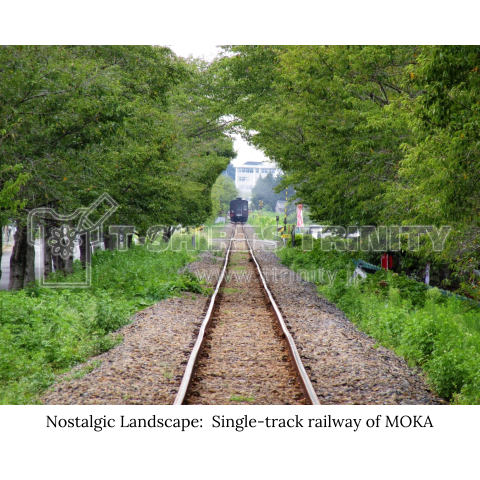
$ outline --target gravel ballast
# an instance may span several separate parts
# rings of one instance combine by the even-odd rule
[[[376,344],[375,340],[358,330],[335,305],[318,295],[314,284],[303,281],[294,272],[282,265],[274,253],[260,249],[254,251],[273,295],[287,323],[321,404],[402,404],[423,405],[447,403],[430,391],[421,372],[409,368],[405,361],[393,352]],[[209,300],[206,296],[187,293],[179,297],[170,298],[137,313],[131,323],[118,331],[124,341],[111,350],[89,360],[64,376],[40,399],[46,404],[59,404],[148,405],[173,403],[200,325],[203,319]],[[201,254],[199,260],[187,266],[189,271],[203,278],[210,284],[215,283],[224,259],[207,252]],[[231,395],[241,392],[230,388],[227,397],[212,384],[210,390],[223,398],[222,403],[230,403]],[[71,378],[90,365],[94,370],[80,378]],[[235,368],[237,374],[254,360]],[[261,398],[258,391],[253,395],[253,404]],[[258,248],[269,247],[258,243]],[[253,327],[245,325],[246,332]],[[261,403],[267,403],[263,397]]]
[[[109,351],[92,358],[87,364],[80,365],[66,375],[45,394],[41,400],[46,404],[68,404],[139,405],[172,404],[174,400],[196,337],[194,332],[202,322],[208,299],[205,295],[185,293],[180,297],[169,298],[139,312],[133,318],[132,323],[115,332],[123,336],[123,342]],[[223,259],[204,252],[198,261],[187,266],[190,271],[197,270],[210,273],[213,279],[217,273]],[[99,366],[81,378],[72,378],[75,374],[88,367],[97,365],[101,362]]]
[[[429,389],[421,372],[409,368],[405,360],[386,348],[377,345],[375,340],[359,330],[335,305],[318,295],[314,284],[302,280],[297,274],[281,264],[279,259],[273,252],[262,250],[255,250],[255,255],[267,280],[269,287],[287,322],[321,404],[337,405],[342,404],[383,404],[394,405],[398,404],[425,405],[446,403]]]
[[[221,287],[206,334],[206,340],[196,363],[195,373],[184,403],[210,405],[241,404],[269,405],[304,404],[305,400],[296,376],[296,371],[288,354],[288,347],[256,272],[256,268],[248,253],[235,251],[245,248],[245,241],[236,241],[226,272],[226,279]],[[237,231],[236,239],[244,238],[241,231]]]

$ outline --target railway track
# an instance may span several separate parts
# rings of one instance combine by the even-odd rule
[[[299,354],[278,307],[269,289],[242,225],[235,227],[229,240],[222,269],[204,319],[198,330],[196,340],[188,361],[184,375],[173,405],[191,404],[320,404],[303,365]]]

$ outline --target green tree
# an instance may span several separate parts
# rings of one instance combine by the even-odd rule
[[[215,79],[212,71],[205,62],[198,60],[190,60],[188,64],[189,77],[177,87],[171,99],[172,105],[172,111],[175,116],[178,135],[178,141],[176,145],[176,153],[180,163],[177,173],[182,184],[178,190],[179,194],[177,205],[177,222],[186,225],[199,225],[214,214],[212,207],[212,188],[218,177],[227,167],[236,154],[233,148],[233,140],[225,134],[230,122],[223,117],[223,112],[214,98],[213,92]]]
[[[24,259],[26,235],[25,216],[31,209],[44,206],[54,208],[61,213],[70,213],[78,207],[87,205],[106,190],[122,205],[119,214],[134,220],[142,216],[135,200],[148,198],[153,182],[155,193],[161,192],[168,180],[166,174],[174,168],[170,159],[174,141],[173,124],[167,112],[167,92],[185,76],[185,69],[173,56],[170,50],[150,47],[25,47],[7,46],[0,49],[0,103],[1,107],[0,128],[6,132],[2,139],[1,161],[3,165],[15,166],[22,165],[22,174],[28,175],[29,180],[17,193],[24,205],[16,215],[18,237],[11,262],[11,288],[21,288],[29,279],[24,275],[28,262]],[[9,182],[13,173],[3,170],[2,181]]]
[[[238,197],[239,194],[234,181],[231,177],[222,175],[220,175],[213,186],[212,193],[212,200],[214,207],[214,216],[217,216],[222,213],[226,215],[230,209],[230,201]]]
[[[15,198],[21,187],[28,181],[28,174],[24,174],[20,173],[16,178],[14,177],[2,182],[0,178],[0,265],[1,265],[3,253],[3,226],[7,225],[11,217],[16,214],[18,208],[22,208],[23,206],[21,200]],[[3,166],[0,167],[0,172],[6,173],[8,170],[9,173],[21,170],[21,164],[15,167]],[[2,271],[0,268],[0,280],[2,275]]]
[[[255,185],[252,190],[252,201],[255,206],[258,206],[259,201],[263,201],[264,206],[268,205],[270,211],[274,211],[277,200],[285,200],[286,196],[285,190],[283,190],[276,192],[277,187],[279,187],[282,179],[280,176],[274,177],[270,172],[264,177],[259,177]],[[290,188],[289,193],[290,198],[295,197],[295,191]]]
[[[222,93],[231,113],[236,116],[246,132],[245,136],[283,169],[285,175],[282,185],[294,185],[299,201],[310,206],[312,218],[317,221],[348,224],[376,224],[387,212],[383,197],[390,183],[396,181],[398,163],[403,155],[399,147],[410,135],[404,116],[390,114],[389,109],[398,97],[414,98],[417,93],[403,74],[406,67],[415,61],[416,47],[373,46],[367,47],[291,46],[287,47],[245,46],[226,47],[227,55],[218,61],[218,67],[223,73]]]
[[[399,174],[403,181],[390,195],[404,213],[404,221],[426,224],[449,224],[454,227],[448,242],[448,249],[440,255],[453,260],[459,269],[476,268],[480,265],[480,125],[480,48],[476,46],[434,46],[425,47],[416,64],[408,70],[408,79],[421,93],[414,103],[404,101],[401,107],[408,112],[409,127],[415,136],[404,147],[406,155],[400,166]]]
[[[208,83],[208,70],[179,59],[167,48],[146,46],[122,47],[23,47],[8,46],[0,48],[0,128],[2,132],[0,157],[2,164],[12,167],[21,165],[21,174],[29,177],[18,193],[16,198],[24,204],[13,217],[24,232],[24,220],[30,210],[37,207],[51,207],[62,213],[69,213],[81,206],[87,206],[101,194],[107,191],[120,205],[111,223],[136,225],[140,233],[153,224],[201,223],[211,212],[210,190],[218,175],[227,165],[234,154],[231,139],[225,136],[212,101],[199,96],[202,83]],[[25,263],[22,259],[18,272],[11,270],[16,277],[14,288],[21,288],[25,282]],[[11,170],[1,170],[1,183],[12,182],[14,175]]]
[[[1,181],[0,186],[0,227],[13,215],[15,214],[18,208],[22,208],[22,201],[16,198],[18,193],[23,185],[28,181],[28,174],[23,173],[19,173],[16,177],[14,176],[5,181]],[[22,165],[10,166],[4,166],[6,165],[0,167],[0,173],[7,173],[15,175],[15,172],[21,171]]]

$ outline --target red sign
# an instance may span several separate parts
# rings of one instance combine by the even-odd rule
[[[387,254],[383,254],[381,258],[381,267],[386,270],[391,270],[393,266],[393,260],[392,256]]]
[[[303,215],[302,210],[303,210],[303,206],[304,205],[301,204],[297,205],[297,227],[304,227],[303,219]]]

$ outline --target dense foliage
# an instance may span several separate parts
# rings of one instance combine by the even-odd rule
[[[252,201],[254,208],[259,208],[259,201],[263,202],[263,209],[274,212],[277,200],[286,200],[286,195],[285,190],[281,190],[277,193],[275,189],[280,185],[281,177],[274,177],[270,172],[264,177],[259,176],[255,185],[252,190]],[[294,195],[293,189],[290,189],[290,196]]]
[[[212,191],[213,212],[215,216],[221,215],[226,216],[230,209],[230,201],[238,197],[239,194],[234,181],[230,176],[220,175],[213,186]]]
[[[158,253],[151,253],[144,247],[137,246],[125,252],[111,251],[100,252],[93,257],[92,274],[92,287],[87,289],[57,289],[32,287],[19,291],[0,291],[0,404],[22,404],[36,401],[36,395],[53,383],[57,374],[90,357],[109,349],[122,339],[109,334],[130,322],[131,315],[140,309],[183,291],[203,292],[202,287],[192,275],[178,273],[179,269],[194,259],[195,252],[165,250]],[[80,262],[75,262],[73,276],[67,280],[75,281],[75,275],[82,276]]]
[[[143,230],[153,224],[201,223],[211,212],[209,193],[216,178],[234,156],[231,139],[223,135],[222,125],[205,91],[209,73],[199,64],[182,62],[166,47],[23,47],[5,46],[0,48],[0,138],[2,166],[15,166],[27,181],[16,195],[25,202],[23,212],[42,205],[52,207],[63,213],[70,213],[80,206],[87,206],[103,192],[109,193],[120,205],[114,220],[117,224],[132,224]],[[8,185],[19,172],[1,168],[0,186]]]
[[[480,306],[473,302],[467,302],[442,295],[437,288],[429,289],[424,285],[405,276],[382,270],[357,283],[348,282],[354,270],[353,257],[358,258],[358,252],[321,251],[320,241],[315,240],[313,250],[305,253],[301,247],[281,249],[278,253],[284,264],[297,271],[310,273],[306,277],[315,280],[321,293],[338,305],[357,326],[376,339],[379,343],[405,357],[411,365],[420,366],[426,371],[429,382],[438,394],[456,403],[475,404],[480,403]]]
[[[285,173],[283,185],[295,185],[298,202],[309,206],[313,220],[324,225],[451,225],[453,229],[444,252],[426,256],[426,249],[413,255],[419,265],[434,261],[460,271],[479,267],[480,259],[478,236],[480,225],[480,181],[479,156],[480,134],[478,121],[480,96],[480,47],[474,46],[224,46],[225,54],[215,63],[219,79],[218,97],[230,114],[234,116],[245,137],[279,165]]]
[[[15,251],[12,255],[11,288],[22,288],[32,280],[33,253],[26,246],[26,217],[31,210],[40,207],[50,207],[60,214],[70,214],[80,207],[86,207],[106,192],[120,205],[108,224],[134,225],[138,234],[144,236],[149,227],[155,225],[199,225],[212,215],[211,189],[218,176],[235,156],[232,140],[225,133],[228,122],[221,120],[222,113],[210,92],[213,75],[203,62],[177,58],[169,48],[153,46],[1,46],[0,51],[0,225],[14,221],[18,228]],[[48,228],[59,227],[50,217],[40,219]],[[58,264],[60,268],[70,269],[69,265]]]

